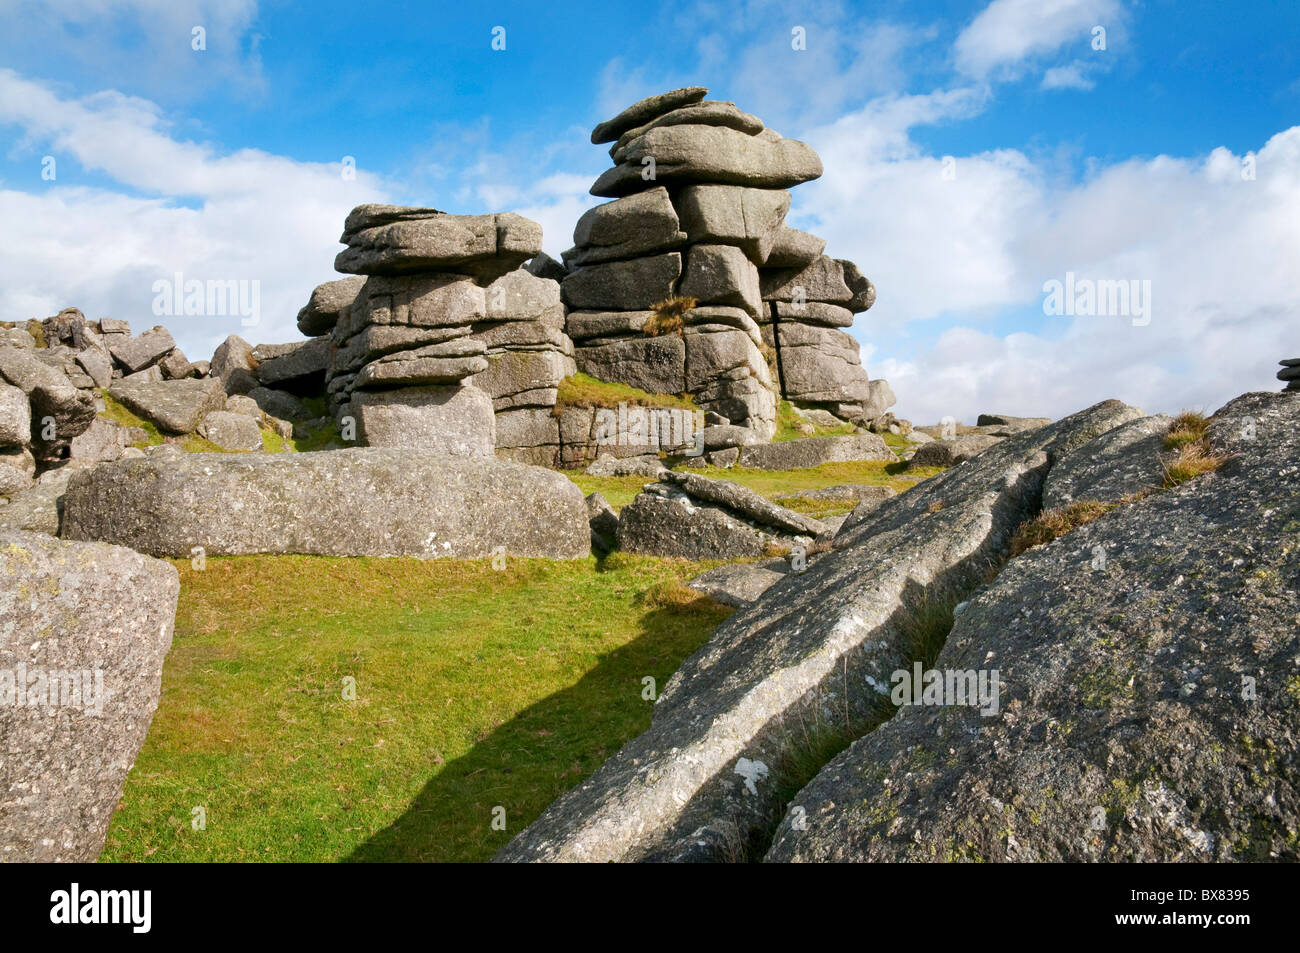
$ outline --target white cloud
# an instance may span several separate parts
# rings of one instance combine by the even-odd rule
[[[795,190],[792,214],[828,240],[827,254],[856,260],[878,286],[877,304],[857,320],[855,335],[875,345],[869,372],[888,379],[899,397],[898,413],[928,422],[949,414],[971,421],[980,411],[1060,416],[1107,397],[1119,397],[1154,412],[1193,407],[1212,408],[1249,389],[1276,389],[1276,361],[1296,351],[1295,328],[1300,326],[1300,273],[1290,266],[1300,251],[1300,126],[1277,134],[1258,151],[1256,180],[1243,180],[1241,158],[1222,148],[1202,157],[1135,159],[1105,168],[1081,183],[1061,185],[1031,160],[1014,149],[955,158],[952,178],[945,178],[942,158],[925,154],[907,136],[910,126],[966,114],[978,102],[960,91],[884,101],[807,135],[827,166],[824,178]],[[1125,318],[1042,316],[1043,282],[1069,272],[1088,278],[1151,280],[1154,316],[1144,328]],[[958,325],[909,355],[927,319]],[[988,319],[1016,317],[1023,331],[998,338],[987,330]]]
[[[962,32],[955,41],[953,51],[956,66],[961,73],[974,78],[1009,78],[1019,74],[1026,61],[1052,52],[1070,43],[1078,44],[1081,48],[1090,41],[1092,27],[1102,25],[1109,32],[1117,28],[1122,11],[1118,0],[993,0]]]
[[[1068,65],[1050,68],[1045,72],[1040,87],[1046,90],[1068,89],[1089,90],[1094,88],[1096,84],[1094,80],[1089,77],[1086,65],[1077,61]]]
[[[80,71],[104,83],[127,86],[171,101],[212,88],[257,95],[265,88],[256,32],[258,0],[14,0],[0,7],[0,61],[25,72],[65,80],[67,72]],[[193,48],[195,27],[203,28],[206,48],[198,52]],[[58,51],[52,62],[51,51]]]
[[[338,164],[306,163],[249,149],[222,156],[213,146],[172,139],[159,109],[149,102],[107,91],[77,100],[61,98],[44,86],[0,69],[0,124],[19,126],[31,149],[50,150],[59,157],[59,176],[43,193],[0,189],[0,220],[22,224],[22,241],[13,241],[0,262],[0,316],[8,320],[47,316],[66,306],[78,306],[90,317],[110,316],[129,320],[137,330],[160,322],[169,328],[193,360],[204,359],[227,333],[238,333],[259,343],[298,339],[294,317],[316,283],[338,277],[331,268],[344,218],[353,205],[386,198],[383,184],[362,170],[351,182],[342,178]],[[239,317],[156,317],[152,312],[153,282],[177,273],[202,280],[257,280],[261,287],[261,325],[242,329]],[[74,178],[77,166],[115,179],[134,193],[61,184]]]

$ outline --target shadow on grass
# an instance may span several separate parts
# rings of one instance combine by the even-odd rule
[[[642,618],[638,637],[605,656],[575,684],[534,704],[483,737],[468,753],[444,765],[427,783],[400,817],[355,849],[345,862],[485,861],[536,818],[556,798],[585,779],[626,742],[649,727],[653,703],[643,698],[644,678],[651,677],[658,692],[685,658],[702,645],[729,611],[716,606],[704,611],[698,605],[650,609]]]

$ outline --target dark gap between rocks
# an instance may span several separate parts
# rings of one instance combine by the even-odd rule
[[[777,303],[773,301],[768,303],[772,324],[773,349],[776,356],[776,366],[780,399],[789,400],[786,387],[783,368],[777,310]]]

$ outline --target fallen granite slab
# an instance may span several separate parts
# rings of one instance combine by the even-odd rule
[[[114,542],[152,555],[178,557],[201,545],[209,556],[263,553],[474,558],[489,556],[500,546],[508,556],[579,558],[590,552],[589,528],[582,492],[560,473],[507,461],[452,458],[435,451],[382,448],[351,448],[310,453],[261,455],[199,454],[117,461],[74,474],[64,495],[63,538]]]
[[[706,594],[721,604],[738,608],[743,608],[756,601],[773,585],[791,571],[788,559],[777,557],[758,562],[748,563],[734,563],[714,568],[695,577],[686,584],[690,587]]]
[[[694,499],[722,506],[755,523],[787,533],[816,537],[826,532],[827,527],[819,521],[778,505],[752,490],[732,481],[711,479],[695,473],[667,471],[661,477],[662,481],[678,487]]]
[[[833,437],[814,437],[741,448],[738,465],[750,468],[777,470],[814,467],[829,462],[868,461],[875,460],[896,461],[897,457],[880,436],[872,432]]]
[[[895,669],[910,668],[916,652],[913,619],[926,601],[975,588],[1006,553],[1015,528],[1038,508],[1044,475],[1053,464],[1104,432],[1141,412],[1110,400],[1047,427],[1011,438],[963,467],[946,472],[884,503],[856,529],[836,537],[835,551],[784,578],[721,625],[707,644],[684,663],[659,696],[650,729],[629,743],[585,781],[564,795],[496,855],[502,861],[739,860],[751,838],[771,831],[784,812],[778,784],[782,765],[809,742],[810,729],[843,722],[865,731],[882,720],[881,694]]]
[[[177,570],[171,565],[116,546],[61,541],[35,533],[0,531],[0,708],[0,862],[93,862],[102,850],[111,816],[122,794],[122,786],[142,744],[158,702],[163,661],[171,645],[179,585]]]
[[[1230,402],[1213,416],[1209,437],[1215,449],[1233,456],[1224,466],[1174,489],[1150,494],[1015,559],[959,614],[934,667],[941,671],[999,670],[998,712],[988,718],[971,706],[909,705],[827,764],[794,800],[765,859],[772,861],[900,862],[936,860],[1078,862],[1296,861],[1300,856],[1295,833],[1300,827],[1300,707],[1295,702],[1296,628],[1300,615],[1300,480],[1300,395],[1249,393]],[[1074,457],[1091,459],[1091,444]]]
[[[109,389],[109,395],[134,413],[156,425],[160,430],[176,435],[194,432],[207,413],[224,409],[227,392],[219,378],[162,381],[119,381]]]

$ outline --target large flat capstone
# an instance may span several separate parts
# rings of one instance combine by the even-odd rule
[[[454,459],[436,451],[389,448],[352,448],[343,450],[269,456],[196,454],[163,460],[149,458],[118,461],[73,475],[64,498],[64,538],[113,542],[156,556],[186,557],[198,545],[209,555],[288,553],[346,556],[486,557],[502,546],[506,555],[574,559],[589,553],[589,530],[582,492],[562,474],[541,468],[496,460]]]

